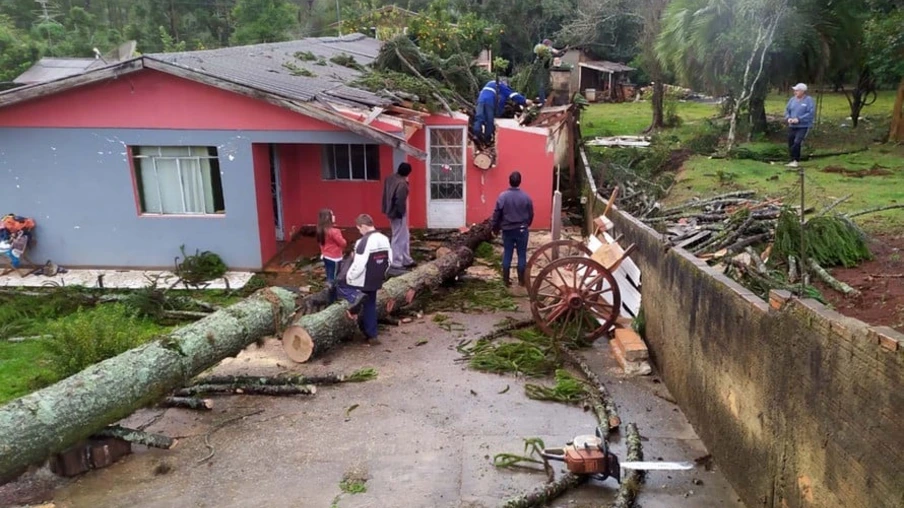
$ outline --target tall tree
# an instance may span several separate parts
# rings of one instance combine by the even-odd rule
[[[233,11],[235,30],[230,40],[232,44],[237,45],[263,43],[284,41],[290,38],[292,29],[298,29],[297,7],[285,0],[238,0]]]
[[[8,83],[30,67],[40,56],[42,51],[40,45],[24,32],[18,29],[10,18],[0,15],[0,84]]]

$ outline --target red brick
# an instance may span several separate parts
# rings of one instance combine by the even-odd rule
[[[878,339],[878,343],[884,348],[890,351],[894,352],[901,348],[901,343],[904,342],[904,335],[901,334],[889,327],[881,326],[883,327],[875,327],[871,329],[871,335],[875,334]]]
[[[776,310],[780,310],[791,297],[791,292],[784,290],[771,290],[769,293],[769,301],[770,307]]]
[[[620,328],[615,330],[615,334],[612,343],[616,349],[619,349],[622,355],[629,361],[635,361],[646,360],[649,356],[647,346],[640,337],[634,330],[626,328]]]

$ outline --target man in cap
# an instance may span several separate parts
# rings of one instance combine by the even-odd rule
[[[799,167],[802,145],[812,124],[815,114],[815,106],[812,97],[807,95],[807,84],[799,83],[792,88],[794,96],[789,99],[785,112],[785,119],[789,127],[788,136],[788,143],[791,161],[786,167],[793,168]]]

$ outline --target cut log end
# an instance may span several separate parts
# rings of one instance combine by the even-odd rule
[[[310,359],[313,353],[314,347],[314,342],[309,333],[301,326],[294,325],[286,328],[282,336],[282,340],[284,349],[291,360],[298,363],[303,363]]]

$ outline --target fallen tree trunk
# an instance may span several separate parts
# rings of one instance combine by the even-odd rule
[[[62,381],[0,407],[0,482],[15,477],[30,465],[39,463],[52,454],[59,452],[112,424],[140,408],[164,398],[171,391],[185,385],[194,377],[225,358],[237,355],[242,349],[264,336],[276,333],[294,308],[294,294],[278,289],[262,289],[247,299],[151,342],[94,365]]]
[[[541,506],[545,506],[551,501],[560,496],[570,488],[575,487],[586,482],[589,476],[585,475],[576,475],[570,472],[565,474],[555,481],[550,483],[547,483],[527,494],[506,501],[502,508],[528,508]]]
[[[641,485],[644,480],[644,475],[643,471],[635,470],[628,470],[620,485],[617,496],[612,506],[614,508],[629,508],[633,507]],[[641,438],[635,424],[631,423],[626,426],[627,456],[626,454],[626,461],[643,461],[643,455]]]
[[[847,296],[860,296],[860,291],[837,279],[832,276],[821,266],[813,259],[808,260],[811,269],[819,278],[833,289]]]
[[[111,437],[120,439],[128,442],[157,448],[170,449],[176,445],[178,441],[170,437],[158,434],[154,434],[134,429],[114,425],[106,428],[94,434],[95,437]]]
[[[427,290],[439,287],[442,283],[453,279],[474,262],[474,251],[481,242],[491,240],[492,236],[488,221],[475,226],[450,242],[453,246],[450,251],[436,260],[422,265],[412,271],[387,281],[377,295],[378,319],[386,316],[403,305],[410,304],[415,296]],[[285,331],[282,336],[284,348],[291,360],[301,363],[320,355],[357,333],[357,323],[346,315],[347,302],[341,301],[319,312],[302,316],[294,321]]]
[[[611,432],[617,430],[621,422],[617,412],[617,408],[612,397],[605,386],[596,374],[589,367],[577,353],[567,348],[562,351],[566,359],[579,368],[597,392],[591,407],[597,417],[601,432],[603,436],[607,436]]]
[[[286,385],[322,385],[337,384],[347,382],[362,382],[377,378],[377,372],[371,368],[364,368],[347,375],[343,374],[329,374],[314,376],[297,375],[293,376],[259,376],[211,375],[196,380],[192,385],[267,385],[271,386]]]

